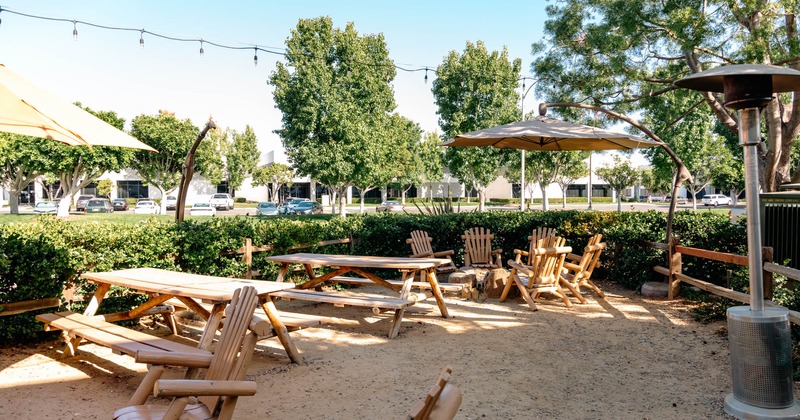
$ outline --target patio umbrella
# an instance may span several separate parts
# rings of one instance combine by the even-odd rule
[[[605,130],[593,127],[541,116],[537,116],[532,119],[489,128],[459,135],[441,145],[444,146],[491,146],[497,148],[509,148],[525,150],[548,151],[587,150],[628,150],[636,148],[660,146],[660,143],[630,135]]]
[[[156,150],[112,126],[78,107],[43,90],[11,71],[4,65],[0,63],[0,131],[55,140],[72,145],[128,147],[142,149],[156,152]]]

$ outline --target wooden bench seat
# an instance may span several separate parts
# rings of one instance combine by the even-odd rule
[[[204,355],[212,354],[205,350],[141,332],[107,322],[97,318],[85,316],[74,312],[60,312],[36,315],[38,321],[45,323],[45,331],[62,330],[69,333],[110,348],[117,354],[126,354],[135,357],[137,351],[144,350],[152,351],[156,350],[174,352],[180,352]]]
[[[306,314],[283,311],[277,311],[276,313],[287,329],[290,332],[321,325],[321,324],[331,322],[329,317]],[[264,322],[258,322],[269,330],[260,329],[254,330],[261,339],[273,337],[274,333],[270,323],[263,311],[257,310],[253,318]],[[177,308],[190,309],[183,302],[176,298],[164,302]],[[208,311],[212,310],[212,305],[204,303],[199,303],[199,305]]]
[[[332,282],[359,285],[375,285],[375,282],[365,278],[342,276],[335,276],[328,281]],[[445,292],[456,293],[461,293],[464,287],[464,284],[452,283],[454,284],[444,283],[439,283],[439,289]],[[431,288],[430,283],[426,281],[418,282],[412,282],[412,288],[418,288],[424,290],[430,290]],[[385,280],[389,283],[398,286],[402,286],[403,282],[400,280]]]
[[[291,299],[334,304],[336,306],[354,306],[394,310],[404,309],[414,304],[416,299],[403,300],[405,299],[380,296],[369,296],[349,294],[340,292],[330,292],[307,290],[294,289],[280,291],[270,294],[271,297],[279,297],[285,299]]]

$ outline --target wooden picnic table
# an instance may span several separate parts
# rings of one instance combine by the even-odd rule
[[[208,350],[212,342],[218,326],[223,317],[225,308],[230,301],[235,290],[249,285],[255,287],[259,296],[260,305],[272,325],[275,333],[292,361],[301,364],[302,358],[290,338],[286,327],[279,317],[273,302],[267,297],[274,292],[294,288],[292,284],[269,281],[256,281],[185,273],[152,268],[136,268],[105,272],[83,273],[82,277],[98,285],[97,290],[83,313],[84,317],[94,317],[101,303],[112,285],[126,287],[148,295],[150,300],[129,311],[98,316],[106,321],[110,321],[136,318],[153,313],[161,313],[167,318],[173,333],[177,332],[171,311],[160,312],[159,306],[171,299],[177,299],[206,320],[206,324],[198,344],[198,348]],[[82,338],[75,336],[65,352],[73,353]],[[210,311],[200,303],[212,305]]]
[[[393,338],[397,335],[405,309],[416,302],[417,297],[411,295],[411,289],[414,278],[419,272],[429,282],[431,291],[436,300],[442,318],[448,318],[449,314],[436,277],[436,267],[449,263],[448,259],[428,258],[390,257],[300,253],[267,257],[265,259],[282,264],[276,282],[283,282],[290,264],[302,264],[309,279],[298,286],[298,290],[287,290],[274,293],[271,297],[276,297],[332,303],[336,305],[345,305],[362,306],[395,311],[393,322],[388,337]],[[399,293],[399,297],[364,298],[353,295],[346,295],[336,292],[331,293],[310,290],[319,288],[325,281],[351,283],[362,278],[344,277],[346,273],[354,273],[375,284]],[[400,282],[386,280],[369,271],[377,269],[397,269],[403,274]],[[328,267],[334,270],[319,276],[314,273],[314,267]]]

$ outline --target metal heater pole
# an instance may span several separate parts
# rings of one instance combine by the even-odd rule
[[[758,153],[757,149],[760,142],[759,118],[759,108],[746,108],[739,111],[740,120],[739,131],[740,144],[744,151],[744,161],[747,219],[749,281],[752,311],[762,311],[764,306],[762,251],[760,225],[759,186]]]

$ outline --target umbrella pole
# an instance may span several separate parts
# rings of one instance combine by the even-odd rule
[[[526,187],[525,180],[525,150],[521,150],[521,211],[525,211],[526,207],[525,206],[525,191]]]

